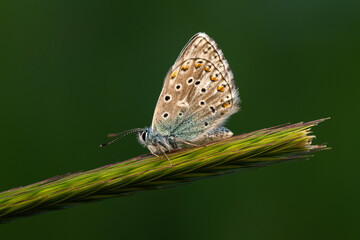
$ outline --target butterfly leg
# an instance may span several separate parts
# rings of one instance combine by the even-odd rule
[[[167,149],[162,146],[158,144],[156,146],[152,145],[148,145],[147,147],[152,154],[157,157],[161,157],[156,153],[162,152],[160,153],[163,153],[169,162],[171,167],[173,167],[172,163],[168,156],[166,155],[165,150],[165,149]]]
[[[150,150],[152,149],[148,147],[149,151],[155,156],[158,157],[160,156],[156,154],[152,151],[154,150]]]
[[[159,147],[160,149],[169,162],[171,167],[173,167],[172,163],[170,159],[166,154],[164,150],[160,145]]]

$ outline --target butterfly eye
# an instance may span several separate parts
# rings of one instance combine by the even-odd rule
[[[144,142],[146,141],[146,137],[147,133],[145,130],[144,133],[143,131],[141,136]]]

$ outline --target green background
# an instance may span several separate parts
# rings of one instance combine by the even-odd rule
[[[271,1],[91,1],[0,1],[0,85],[1,129],[0,150],[1,158],[0,191],[28,184],[61,174],[92,169],[148,152],[137,143],[135,136],[130,136],[107,148],[99,149],[97,145],[106,141],[106,133],[150,125],[154,108],[166,73],[189,38],[200,30],[213,37],[222,49],[232,68],[242,101],[242,110],[233,116],[226,126],[238,134],[289,122],[309,121],[325,117],[333,117],[313,129],[317,137],[315,143],[328,143],[332,150],[318,153],[308,161],[285,163],[257,170],[208,179],[166,190],[145,192],[25,218],[0,226],[0,239],[128,239],[359,239],[359,158],[356,154],[359,136],[360,24],[360,2],[323,0]]]

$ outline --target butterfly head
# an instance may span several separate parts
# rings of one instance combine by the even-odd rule
[[[153,155],[160,154],[166,152],[168,152],[174,149],[175,149],[175,143],[173,139],[171,137],[167,136],[162,136],[158,134],[156,133],[158,132],[153,132],[151,128],[145,128],[143,129],[137,133],[137,138],[140,144],[149,149],[151,153],[155,154]]]

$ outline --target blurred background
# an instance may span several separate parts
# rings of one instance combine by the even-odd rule
[[[312,129],[317,136],[315,143],[327,143],[333,150],[316,153],[309,161],[283,163],[256,170],[204,180],[170,189],[138,193],[134,195],[87,204],[18,220],[1,226],[1,239],[206,239],[359,239],[359,157],[354,152],[358,146],[359,127],[360,37],[360,1],[307,0],[281,1],[127,1],[12,1],[2,0],[0,4],[0,81],[1,130],[0,149],[1,158],[0,191],[33,183],[57,175],[91,169],[130,158],[148,152],[137,143],[135,136],[130,136],[107,148],[101,149],[96,147],[108,139],[105,134],[150,125],[155,105],[166,73],[190,37],[200,31],[208,33],[222,49],[233,70],[242,101],[242,110],[233,116],[226,126],[238,134],[289,122],[309,121],[325,117],[333,118]]]

